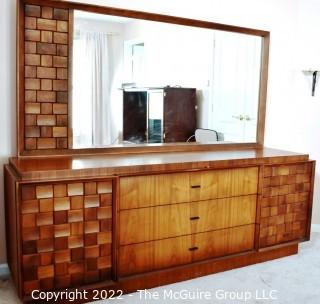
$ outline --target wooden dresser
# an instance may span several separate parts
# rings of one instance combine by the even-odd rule
[[[270,149],[253,148],[240,150],[135,154],[120,155],[66,156],[53,158],[10,158],[10,164],[5,166],[6,216],[8,260],[13,278],[21,298],[31,302],[30,293],[36,289],[46,291],[77,288],[88,290],[99,289],[112,290],[120,289],[126,292],[162,285],[298,253],[298,243],[309,239],[310,233],[315,162],[306,155]]]

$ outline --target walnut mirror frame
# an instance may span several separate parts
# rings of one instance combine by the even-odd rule
[[[263,147],[264,139],[268,70],[270,32],[266,31],[217,23],[151,13],[64,1],[47,0],[45,4],[40,0],[18,0],[17,37],[17,134],[18,156],[64,155],[110,153],[138,153],[184,151],[197,151],[253,147]],[[96,148],[73,149],[71,104],[73,22],[74,10],[159,22],[252,35],[262,37],[260,77],[256,143],[226,143],[222,142],[218,144],[179,143],[124,145]]]

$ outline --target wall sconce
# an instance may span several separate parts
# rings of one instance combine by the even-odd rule
[[[314,98],[315,94],[315,91],[317,80],[318,73],[320,72],[319,70],[315,70],[309,69],[310,70],[305,70],[302,72],[306,75],[312,75],[312,95]]]

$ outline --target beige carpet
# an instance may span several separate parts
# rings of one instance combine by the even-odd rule
[[[313,233],[311,241],[300,245],[300,250],[298,255],[288,257],[225,272],[179,283],[165,286],[150,290],[155,295],[160,296],[158,300],[145,299],[138,293],[127,295],[120,300],[104,301],[94,302],[98,304],[105,303],[121,304],[162,303],[196,304],[207,303],[235,304],[238,303],[263,304],[267,303],[288,304],[320,304],[320,233]],[[12,285],[9,281],[3,282],[0,281],[0,304],[8,304],[19,303]],[[210,296],[211,300],[183,299],[175,299],[170,300],[170,296],[179,296],[179,291],[182,291],[182,298],[188,291],[192,297],[194,291],[207,291]],[[259,299],[265,297],[271,296],[278,298],[274,300],[270,299]],[[246,300],[242,299],[245,295],[252,298]]]

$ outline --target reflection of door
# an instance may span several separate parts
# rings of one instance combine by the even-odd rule
[[[211,103],[212,107],[211,120],[211,128],[223,133],[225,141],[250,142],[256,142],[256,136],[259,93],[261,42],[261,38],[253,36],[222,32],[215,32],[214,64],[213,71],[213,81],[211,93]]]
[[[147,141],[147,92],[145,91],[138,92],[132,91],[124,91],[123,104],[123,140],[132,142],[137,143],[143,143]]]
[[[163,94],[164,94],[163,90],[150,90],[148,93],[148,142],[151,143],[159,143],[163,142]]]

